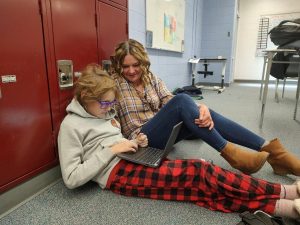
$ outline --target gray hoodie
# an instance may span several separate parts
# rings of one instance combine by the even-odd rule
[[[112,126],[112,122],[111,122],[115,115],[115,111],[113,110],[107,114],[105,119],[101,119],[91,115],[85,111],[76,99],[73,99],[67,108],[68,115],[64,119],[60,127],[58,138],[58,145],[59,157],[63,180],[66,186],[71,189],[75,188],[82,185],[91,180],[96,182],[103,188],[105,188],[110,172],[119,161],[120,159],[111,151],[110,146],[124,139],[119,128]]]

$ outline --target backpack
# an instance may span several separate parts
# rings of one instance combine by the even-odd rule
[[[284,20],[279,23],[280,24],[276,26],[269,31],[270,39],[274,44],[278,46],[282,46],[294,41],[299,40],[300,40],[300,18],[293,20]],[[292,25],[288,24],[285,23],[292,23]]]
[[[298,77],[299,64],[291,63],[272,63],[270,72],[271,73],[269,74],[278,79],[283,79],[287,77]],[[272,59],[274,61],[278,61],[295,62],[299,62],[300,64],[300,59],[299,54],[300,56],[300,52],[299,49],[297,55],[293,54],[295,53],[290,53],[286,54],[282,52],[277,52]],[[299,48],[300,46],[300,41],[298,44]]]
[[[201,89],[194,86],[183,86],[185,87],[175,89],[173,92],[174,96],[175,95],[182,93],[189,94],[187,95],[194,96],[198,96],[202,94],[202,93]]]
[[[255,213],[251,213],[247,211],[242,213],[241,212],[240,216],[242,219],[243,220],[236,225],[286,225],[282,218],[280,217],[275,217],[268,214],[262,211],[256,211]]]
[[[272,63],[271,67],[270,74],[271,75],[276,78],[279,79],[284,79],[286,76],[286,72],[289,65],[290,64],[284,63],[285,64],[277,63]],[[282,52],[279,52],[275,54],[272,60],[275,61],[289,61],[291,54],[287,54],[287,55]]]

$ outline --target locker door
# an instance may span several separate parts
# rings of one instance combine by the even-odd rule
[[[25,1],[13,0],[1,0],[0,3],[0,68],[0,137],[0,192],[1,192],[45,169],[55,162],[56,158],[52,137],[52,129],[49,99],[49,93],[45,60],[44,49],[42,24],[38,1],[32,0]]]
[[[121,5],[127,8],[127,0],[111,0],[111,1]]]
[[[95,0],[51,0],[51,7],[52,21],[55,56],[55,60],[71,60],[73,63],[73,70],[75,75],[74,80],[75,82],[77,72],[81,71],[88,63],[98,63],[97,44],[96,13],[95,6]],[[60,118],[62,119],[65,114],[65,110],[70,101],[73,96],[73,90],[72,86],[67,88],[59,89],[59,104]]]
[[[97,0],[98,20],[98,45],[99,51],[100,61],[110,59],[110,57],[113,53],[116,45],[117,44],[122,41],[127,40],[128,36],[127,21],[127,10],[123,10],[119,8],[113,6]]]

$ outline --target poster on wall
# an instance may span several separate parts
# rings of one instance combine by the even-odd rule
[[[268,34],[270,30],[274,27],[278,25],[281,21],[286,20],[292,20],[300,18],[300,12],[293,12],[289,13],[276,14],[266,15],[261,15],[259,21],[258,33],[256,49],[256,56],[265,56],[265,52],[263,51],[268,50],[275,49],[279,46],[274,45],[270,39],[269,35]]]
[[[149,48],[159,49],[180,52],[184,52],[184,40],[185,0],[146,0],[146,47]]]

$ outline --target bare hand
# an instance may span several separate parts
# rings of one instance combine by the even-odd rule
[[[142,147],[146,147],[148,144],[148,139],[146,135],[142,133],[137,134],[139,135],[133,140],[138,144],[138,146]]]
[[[124,141],[118,143],[113,145],[112,147],[111,145],[111,148],[112,152],[118,154],[116,153],[129,152],[136,152],[136,151],[138,147],[137,143],[136,143],[133,141],[128,140],[124,140]]]
[[[200,127],[208,127],[209,131],[210,130],[214,127],[214,123],[211,117],[211,115],[207,106],[202,104],[199,107],[199,118],[197,119],[195,119],[195,124],[199,126]]]

